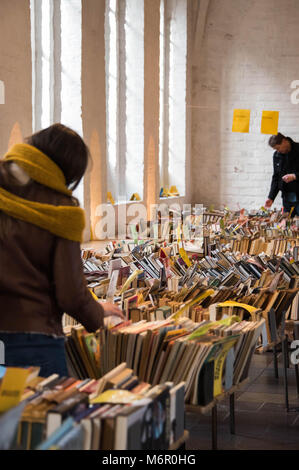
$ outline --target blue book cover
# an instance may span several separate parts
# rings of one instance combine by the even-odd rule
[[[0,414],[0,430],[1,428],[0,437],[0,450],[6,450],[10,449],[13,443],[20,419],[26,403],[22,402],[17,406],[12,408],[4,413]]]
[[[60,440],[56,442],[55,447],[59,450],[84,450],[84,430],[82,426],[81,425],[77,425],[67,432]]]
[[[6,372],[6,367],[0,365],[0,380],[3,378]]]
[[[51,447],[55,445],[64,435],[72,429],[75,423],[74,419],[72,417],[68,417],[58,429],[47,439],[36,448],[36,450],[47,450]]]

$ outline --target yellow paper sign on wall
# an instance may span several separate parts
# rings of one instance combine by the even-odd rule
[[[235,109],[234,112],[233,119],[232,132],[236,132],[247,133],[249,132],[250,120],[250,110]]]
[[[261,126],[261,133],[263,134],[267,134],[276,135],[278,132],[278,128],[279,112],[277,111],[263,111],[262,115]]]

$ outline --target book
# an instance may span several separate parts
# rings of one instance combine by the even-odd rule
[[[151,440],[148,438],[151,437],[151,432],[149,433],[147,428],[146,418],[145,416],[148,411],[148,405],[140,406],[141,407],[131,406],[126,407],[116,416],[115,435],[115,439],[114,450],[147,450],[151,448]]]
[[[5,412],[0,415],[0,427],[1,431],[0,436],[0,450],[8,450],[12,448],[15,438],[19,422],[25,406],[26,402],[22,402],[17,405],[11,408]]]
[[[49,437],[53,433],[60,427],[62,423],[70,414],[75,412],[81,404],[83,409],[87,407],[88,403],[88,395],[81,392],[77,392],[72,396],[63,401],[49,411],[47,415],[46,432],[46,436]]]
[[[0,383],[0,414],[18,405],[21,399],[28,378],[31,370],[27,368],[6,367],[4,375]]]
[[[170,396],[170,417],[169,415],[170,423],[170,439],[169,443],[170,445],[177,441],[181,438],[184,433],[185,427],[185,410],[184,405],[185,383],[181,381],[180,383],[170,388],[169,392]]]
[[[116,405],[112,407],[106,412],[102,416],[102,428],[101,439],[100,450],[113,450],[115,441],[115,425],[116,421],[115,419],[118,414],[122,411],[122,405]]]
[[[118,388],[122,386],[128,379],[132,377],[133,371],[133,370],[129,368],[125,368],[120,372],[109,380],[107,381],[106,386],[107,389],[112,388]]]
[[[46,440],[39,445],[37,446],[36,450],[48,450],[53,447],[56,443],[74,427],[76,423],[75,423],[74,419],[70,416],[62,423],[62,425],[57,428],[50,436],[48,436]]]
[[[169,386],[165,384],[160,384],[151,389],[146,393],[146,397],[151,399],[152,403],[148,406],[151,408],[152,424],[152,449],[166,449],[169,447],[170,435],[170,430],[167,428],[168,424],[167,417],[167,413],[169,413],[170,403]]]

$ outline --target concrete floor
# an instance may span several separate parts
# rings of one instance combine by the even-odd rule
[[[243,391],[236,393],[235,410],[236,434],[231,436],[229,426],[229,404],[228,400],[219,403],[217,408],[218,420],[218,450],[294,450],[299,449],[299,412],[294,411],[286,412],[285,406],[282,363],[281,352],[279,356],[279,378],[275,379],[273,367],[273,354],[269,352],[262,355],[255,354],[253,360],[250,371],[250,382],[244,385]],[[203,415],[187,411],[186,416],[186,428],[191,435],[186,443],[186,450],[211,450],[211,414]],[[294,368],[288,369],[289,397],[290,407],[299,407],[299,396],[297,396]]]

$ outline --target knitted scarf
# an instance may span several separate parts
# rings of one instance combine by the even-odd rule
[[[79,207],[69,206],[57,206],[31,201],[17,196],[7,191],[0,187],[0,209],[10,216],[35,225],[50,232],[55,235],[74,241],[82,242],[82,236],[85,223],[85,219],[84,210]],[[41,184],[67,195],[71,196],[72,192],[67,187],[65,183],[65,177],[59,167],[46,155],[35,147],[27,144],[15,144],[4,156],[4,161],[14,161],[25,170],[32,179]]]

